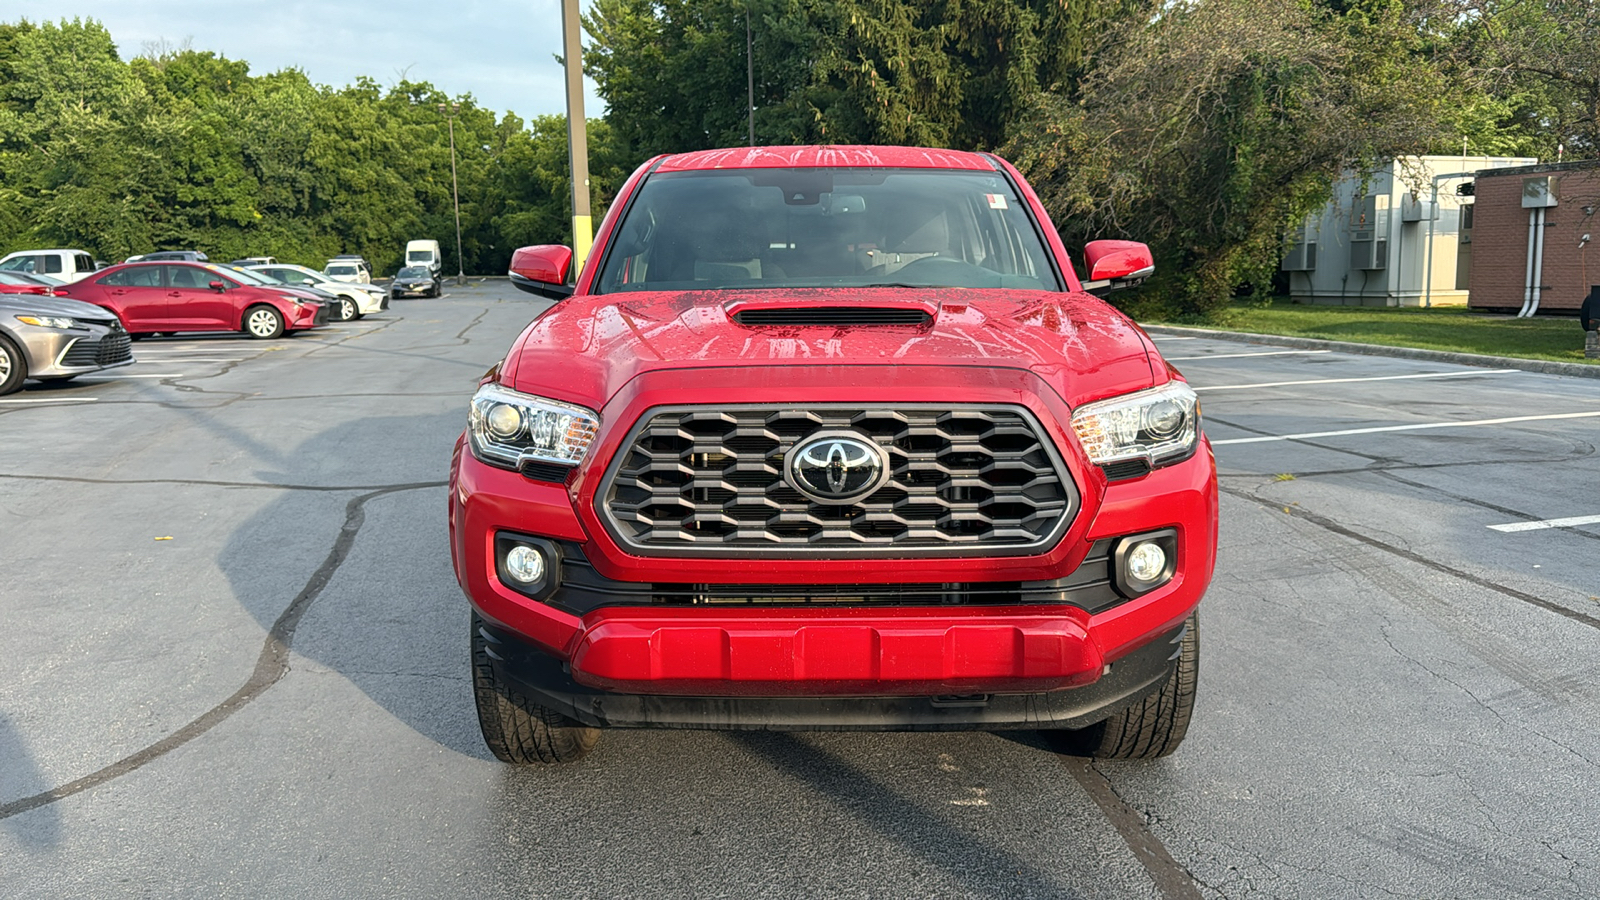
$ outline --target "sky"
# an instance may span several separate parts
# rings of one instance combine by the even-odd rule
[[[12,22],[25,18],[36,22],[78,17],[97,19],[108,28],[124,60],[140,54],[148,42],[163,41],[175,46],[188,39],[194,48],[248,62],[254,75],[293,67],[303,69],[314,83],[340,87],[365,74],[386,87],[402,78],[429,82],[453,97],[470,93],[479,105],[503,115],[508,110],[523,118],[565,112],[563,70],[554,57],[561,52],[561,0],[446,0],[434,3],[411,0],[229,0],[215,3],[190,0],[6,0],[0,20]],[[585,115],[591,119],[604,112],[592,81],[586,80]],[[591,0],[579,0],[586,10]]]

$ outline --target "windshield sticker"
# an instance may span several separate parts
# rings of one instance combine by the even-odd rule
[[[995,194],[986,194],[988,204],[991,209],[1007,209],[1008,205],[1006,199],[1003,195]]]

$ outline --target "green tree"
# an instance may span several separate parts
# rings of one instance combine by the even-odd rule
[[[1447,81],[1432,54],[1439,42],[1421,8],[1396,0],[1371,0],[1340,9],[1309,7],[1293,0],[1208,0],[1168,5],[1157,18],[1129,24],[1098,58],[1075,95],[1048,92],[1015,124],[1006,150],[1039,190],[1070,247],[1095,237],[1125,237],[1149,242],[1158,257],[1158,276],[1133,300],[1192,315],[1206,316],[1227,301],[1240,284],[1266,285],[1281,253],[1284,230],[1325,200],[1335,180],[1348,171],[1369,170],[1386,158],[1423,151],[1450,139],[1451,114],[1464,87]]]

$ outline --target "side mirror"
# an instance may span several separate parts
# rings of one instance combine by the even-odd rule
[[[226,286],[224,282],[219,280],[209,282],[209,286],[213,291],[223,292],[226,290]]]
[[[68,288],[63,287],[50,288],[48,292],[52,296],[61,297],[65,297],[69,296]]]
[[[509,268],[509,276],[513,285],[526,292],[550,299],[560,300],[570,296],[574,289],[567,281],[574,253],[570,248],[560,245],[535,245],[519,248],[514,251]]]
[[[1155,271],[1153,255],[1148,245],[1140,242],[1117,240],[1096,240],[1085,245],[1084,256],[1088,274],[1082,283],[1083,289],[1098,296],[1116,290],[1138,285]]]

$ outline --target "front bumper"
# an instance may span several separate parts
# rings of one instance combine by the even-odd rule
[[[19,322],[14,325],[14,333],[26,355],[30,377],[49,378],[84,374],[134,364],[129,335],[118,325],[84,323],[72,329],[60,329],[31,326]]]
[[[419,283],[397,284],[392,285],[389,292],[392,297],[417,296],[428,296],[436,290],[436,286],[431,283]]]
[[[851,559],[673,561],[630,557],[615,563],[616,548],[589,534],[572,512],[578,484],[545,483],[480,463],[459,443],[449,492],[452,548],[458,580],[486,624],[504,676],[559,708],[590,723],[705,727],[838,728],[1077,727],[1161,682],[1169,667],[1136,665],[1137,678],[1107,680],[1119,667],[1179,628],[1199,602],[1211,578],[1216,544],[1217,496],[1209,444],[1189,460],[1129,481],[1084,487],[1095,498],[1059,545],[1037,556],[923,560]],[[845,605],[748,604],[736,609],[674,598],[670,589],[689,585],[710,590],[754,581],[788,584],[787,594],[806,594],[811,586],[857,583],[915,582],[929,590],[992,587],[1003,602],[960,601],[943,605],[858,602]],[[596,578],[587,584],[562,570],[565,588],[538,600],[510,588],[497,573],[496,537],[511,532],[575,547]],[[1106,599],[1107,547],[1119,539],[1160,529],[1175,531],[1177,572],[1169,582],[1147,594]],[[979,712],[951,713],[931,697],[992,695]]]
[[[1173,669],[1184,630],[1180,625],[1096,673],[1095,681],[1072,689],[1015,693],[983,692],[962,693],[930,691],[922,696],[716,696],[638,694],[610,691],[579,682],[568,665],[508,630],[486,623],[480,626],[498,676],[538,703],[584,724],[597,727],[631,727],[783,730],[876,730],[913,731],[1083,728],[1109,716],[1161,687]]]

